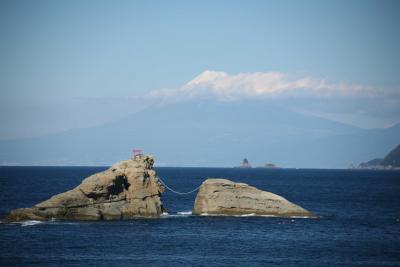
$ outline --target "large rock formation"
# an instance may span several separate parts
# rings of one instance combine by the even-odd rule
[[[214,215],[243,215],[247,214],[276,216],[281,217],[301,216],[310,217],[316,217],[312,213],[306,210],[301,207],[290,202],[284,198],[275,194],[269,192],[263,191],[244,183],[235,183],[229,180],[223,179],[207,179],[201,186],[196,198],[193,213],[199,215],[203,214]]]
[[[153,157],[144,155],[139,155],[131,159],[117,163],[105,171],[90,176],[82,181],[80,185],[69,191],[56,195],[45,201],[35,205],[31,208],[26,208],[14,210],[5,218],[4,222],[9,222],[25,220],[46,220],[54,218],[58,219],[75,220],[103,220],[126,219],[138,217],[157,217],[164,211],[161,199],[161,194],[164,190],[164,188],[158,179],[156,173],[152,168],[154,161]]]

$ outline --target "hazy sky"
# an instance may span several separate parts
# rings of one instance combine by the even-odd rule
[[[164,98],[183,99],[207,95],[223,101],[248,100],[262,97],[269,101],[277,101],[296,111],[312,114],[367,128],[387,127],[400,121],[400,51],[400,2],[394,1],[140,1],[0,1],[0,106],[1,139],[35,136],[80,127],[87,127],[113,120]]]

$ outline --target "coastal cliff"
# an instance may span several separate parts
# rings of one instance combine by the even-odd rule
[[[316,217],[315,215],[301,207],[288,201],[284,198],[275,194],[269,192],[263,191],[244,183],[236,183],[226,179],[212,179],[214,178],[204,181],[196,197],[193,214],[202,215],[247,215],[251,214],[256,215],[283,217],[301,216],[302,217]]]
[[[396,170],[400,169],[400,145],[397,146],[397,147],[392,150],[383,158],[376,158],[367,162],[362,162],[364,163],[359,164],[358,168],[363,169],[370,169],[385,170],[389,170],[393,169]]]
[[[158,179],[154,169],[153,171],[154,157],[145,155],[140,155],[128,160],[118,162],[105,171],[90,176],[83,180],[81,184],[72,190],[56,195],[45,201],[37,204],[30,208],[17,209],[11,212],[4,220],[4,222],[10,222],[26,220],[46,220],[53,219],[76,220],[103,220],[126,219],[141,217],[158,217],[164,210],[161,198],[164,188]]]

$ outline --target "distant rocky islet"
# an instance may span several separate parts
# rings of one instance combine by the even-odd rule
[[[279,168],[278,165],[271,163],[267,163],[261,166],[257,166],[254,168],[263,168],[272,169]],[[236,167],[239,168],[252,168],[252,166],[247,158],[244,158],[240,166]]]

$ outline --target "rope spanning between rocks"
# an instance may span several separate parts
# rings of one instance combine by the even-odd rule
[[[172,192],[177,194],[182,195],[190,194],[198,190],[201,186],[202,185],[200,185],[194,189],[188,192],[180,192],[175,190],[171,188],[159,177],[158,176],[159,181],[164,185],[164,187]]]

